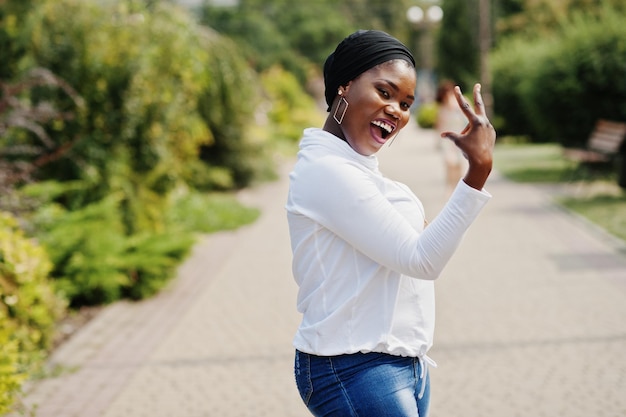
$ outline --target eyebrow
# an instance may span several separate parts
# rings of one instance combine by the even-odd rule
[[[394,90],[399,91],[399,87],[393,82],[389,80],[385,79],[382,79],[382,81],[383,81],[392,87]],[[413,95],[407,95],[407,98],[413,100],[415,100],[415,96]]]

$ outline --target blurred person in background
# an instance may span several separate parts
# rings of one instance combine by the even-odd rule
[[[444,80],[439,84],[436,95],[437,109],[437,117],[435,125],[436,131],[440,134],[447,131],[459,132],[463,130],[467,123],[467,120],[457,102],[454,91],[455,85],[451,80]],[[445,184],[447,195],[451,194],[467,168],[467,161],[461,149],[451,140],[442,140],[439,145],[443,158],[445,169]]]

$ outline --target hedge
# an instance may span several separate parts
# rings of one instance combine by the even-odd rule
[[[27,237],[18,225],[17,220],[8,213],[0,212],[0,415],[8,411],[24,380],[41,366],[48,351],[52,346],[57,321],[65,311],[66,302],[54,292],[53,285],[48,279],[52,265],[43,247]]]
[[[529,135],[536,141],[554,141],[566,146],[578,146],[583,145],[598,118],[626,121],[626,27],[623,23],[626,15],[607,7],[597,16],[576,14],[561,27],[555,35],[546,39],[527,40],[519,39],[508,41],[501,45],[492,57],[494,77],[493,90],[496,114],[504,120],[504,124],[500,129],[500,134]]]

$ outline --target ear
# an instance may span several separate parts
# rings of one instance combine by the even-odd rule
[[[341,95],[345,96],[349,91],[352,81],[349,81],[346,85],[342,86],[340,86],[338,90],[338,94]]]

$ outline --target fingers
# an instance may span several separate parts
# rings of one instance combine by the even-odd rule
[[[470,104],[463,95],[459,86],[456,86],[454,90],[457,101],[461,109],[472,124],[480,123],[479,117],[484,117],[486,113],[481,93],[481,86],[478,82],[474,85],[473,92],[474,107],[473,111]]]
[[[456,99],[458,104],[459,104],[460,108],[468,120],[470,126],[473,125],[479,124],[479,120],[476,114],[472,109],[471,105],[463,95],[459,86],[456,86],[454,89]]]
[[[475,83],[473,90],[473,98],[474,104],[473,109],[465,97],[461,93],[460,87],[456,86],[454,91],[458,103],[461,109],[467,118],[469,123],[461,133],[461,135],[465,135],[477,127],[479,129],[484,128],[496,132],[488,119],[486,112],[483,98],[481,92],[481,84]]]
[[[485,107],[484,106],[484,102],[481,93],[481,86],[478,82],[474,87],[473,92],[474,101],[475,105],[475,111],[477,115],[484,116],[486,115]]]
[[[471,115],[472,113],[470,105],[467,101],[463,95],[459,86],[455,86],[454,89],[455,96],[458,104],[463,112],[467,115]]]
[[[439,135],[443,138],[447,138],[455,142],[461,138],[461,135],[455,132],[450,131],[447,131],[443,132]]]
[[[472,107],[468,101],[463,95],[459,86],[454,87],[455,97],[460,108],[467,118],[469,122],[461,132],[444,132],[440,135],[457,142],[466,137],[484,134],[484,128],[491,132],[487,135],[495,137],[495,131],[492,126],[487,117],[481,91],[481,84],[475,83],[473,90],[473,96],[474,106]]]

